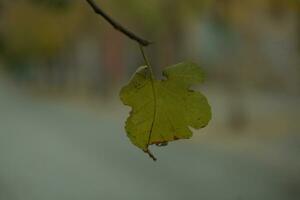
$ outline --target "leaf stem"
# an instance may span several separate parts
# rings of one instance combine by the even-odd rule
[[[150,63],[148,57],[147,57],[143,46],[141,45],[139,45],[140,47],[141,52],[143,57],[143,61],[144,60],[146,65],[149,69],[151,74],[152,80],[153,82],[154,77],[155,79],[151,64]]]
[[[147,149],[143,151],[146,153],[155,161],[158,159],[153,155],[149,149],[150,141],[151,143],[151,138],[155,121],[157,113],[157,108],[156,110],[157,104],[157,99],[155,87],[154,82],[155,78],[152,67],[147,57],[143,47],[144,46],[140,45],[140,49],[144,60],[146,65],[150,72],[151,78],[150,77],[151,83],[153,96],[154,106],[153,120],[152,121],[149,134],[147,145]]]
[[[153,161],[157,161],[157,159],[149,149],[145,150],[144,152],[148,154],[151,159],[153,159]]]

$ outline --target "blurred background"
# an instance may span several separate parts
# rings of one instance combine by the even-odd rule
[[[260,200],[300,200],[300,124],[300,0],[125,0],[95,0],[103,9],[128,28],[155,43],[146,49],[158,77],[164,67],[187,60],[199,63],[206,72],[206,82],[198,88],[207,96],[212,107],[213,118],[208,127],[194,133],[193,139],[174,142],[165,147],[151,148],[159,160],[155,163],[129,141],[124,130],[124,123],[131,108],[123,106],[118,97],[121,86],[127,83],[133,73],[143,62],[137,45],[112,28],[100,17],[95,15],[85,0],[0,0],[0,200],[45,200],[146,199]]]

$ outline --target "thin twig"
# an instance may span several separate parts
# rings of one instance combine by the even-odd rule
[[[152,43],[138,36],[129,30],[122,26],[122,25],[115,21],[99,7],[94,1],[95,0],[86,0],[89,5],[91,6],[95,13],[101,16],[110,24],[117,30],[124,34],[131,39],[135,41],[141,45],[143,46],[147,46],[151,44]]]
[[[149,150],[148,148],[146,151],[143,151],[148,154],[151,159],[153,159],[153,161],[157,161],[157,159]]]

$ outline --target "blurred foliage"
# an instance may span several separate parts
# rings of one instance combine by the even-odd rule
[[[20,0],[16,3],[6,2],[4,11],[2,14],[5,20],[1,32],[5,42],[6,50],[7,55],[30,57],[34,55],[39,56],[44,55],[49,56],[54,54],[66,44],[73,36],[77,34],[82,25],[81,23],[87,16],[83,14],[82,8],[86,8],[86,3],[81,1],[59,0]],[[164,27],[173,26],[177,24],[169,24],[167,20],[169,15],[175,16],[179,24],[181,19],[191,14],[191,10],[198,11],[204,1],[188,0],[189,3],[180,3],[183,1],[167,1],[151,0],[146,3],[139,0],[130,0],[126,1],[113,0],[101,2],[99,5],[103,5],[107,12],[127,23],[145,29],[153,29],[157,32]],[[169,8],[170,12],[164,12]],[[56,12],[62,10],[64,12]]]
[[[98,20],[87,6],[86,2],[82,1],[60,0],[17,0],[16,2],[6,1],[2,2],[3,12],[1,13],[3,22],[0,31],[0,50],[3,58],[8,61],[23,61],[35,59],[47,59],[56,55],[79,36],[84,29],[87,18],[92,15],[98,22]],[[198,12],[203,4],[209,1],[188,0],[184,2],[178,0],[174,1],[168,0],[164,1],[156,0],[150,0],[146,3],[139,0],[128,0],[126,1],[112,0],[110,1],[95,1],[105,10],[111,15],[119,21],[130,26],[130,28],[143,30],[151,35],[157,35],[162,32],[166,32],[173,26],[178,26],[187,21],[186,17]],[[89,11],[88,16],[84,11]],[[98,23],[97,27],[102,27]]]
[[[32,3],[43,5],[48,8],[53,8],[57,10],[61,10],[65,9],[69,7],[72,1],[73,0],[29,0],[29,2],[34,2]]]
[[[255,78],[264,76],[264,66],[274,67],[274,81],[283,76],[280,67],[285,64],[292,69],[299,62],[295,58],[295,44],[299,44],[297,55],[300,51],[300,0],[253,0],[249,1],[231,0],[222,1],[218,0],[149,0],[145,1],[137,0],[112,0],[108,1],[100,0],[94,1],[117,21],[134,32],[156,43],[149,50],[154,66],[164,66],[186,58],[197,61],[202,62],[208,73],[215,73],[213,77],[223,79],[232,80],[236,77],[224,75],[223,65],[239,73],[239,66],[245,66],[245,76],[239,78],[253,83]],[[108,70],[119,78],[124,76],[122,67],[138,62],[138,55],[129,41],[110,27],[101,17],[96,15],[84,0],[0,0],[0,58],[7,68],[28,68],[41,66],[47,70],[49,66],[53,67],[56,74],[80,74],[84,71],[93,75],[86,75],[85,79],[94,79],[99,81],[95,74],[101,72],[106,75]],[[64,71],[63,67],[69,65],[70,62],[72,66],[78,64],[78,70]],[[285,53],[279,47],[286,44],[293,53]],[[85,65],[91,66],[98,69],[88,69]],[[279,65],[278,54],[282,58]],[[262,78],[263,82],[271,79]],[[271,80],[270,86],[275,85]],[[107,68],[104,73],[102,68]],[[227,70],[231,75],[231,71]]]
[[[71,7],[63,12],[56,12],[56,10],[51,9],[40,4],[42,1],[38,1],[34,0],[35,3],[29,3],[25,1],[21,1],[16,4],[14,3],[7,3],[4,12],[2,14],[5,19],[3,23],[3,29],[1,30],[3,45],[5,48],[3,54],[9,59],[35,59],[39,57],[44,58],[48,58],[56,54],[69,42],[73,39],[74,33],[79,32],[80,27],[79,25],[82,21],[82,15],[80,14],[78,5],[75,4],[69,5]],[[56,5],[66,5],[64,4],[53,4]]]
[[[121,19],[125,19],[127,23],[135,24],[138,28],[141,26],[151,31],[155,30],[155,32],[165,31],[171,26],[175,26],[179,25],[183,22],[187,22],[188,17],[190,17],[194,15],[198,15],[202,7],[211,0],[205,0],[201,1],[197,0],[188,0],[184,1],[180,0],[163,0],[165,1],[157,0],[150,0],[146,2],[145,1],[135,0],[120,1],[118,0],[112,0],[106,3],[111,7],[112,13]],[[170,23],[171,19],[169,18],[173,18],[174,23]]]

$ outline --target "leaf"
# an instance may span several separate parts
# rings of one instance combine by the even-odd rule
[[[122,88],[120,95],[122,102],[126,105],[133,107],[126,122],[126,132],[132,143],[147,153],[155,160],[155,158],[149,150],[149,145],[155,144],[159,146],[165,146],[168,142],[180,139],[189,139],[192,135],[191,127],[197,129],[205,127],[211,119],[211,110],[206,98],[199,92],[194,91],[190,89],[191,86],[202,82],[204,77],[202,70],[196,64],[190,63],[182,63],[166,68],[163,72],[164,80],[157,80],[153,78],[151,68],[147,66],[140,67],[134,75],[128,85]]]

